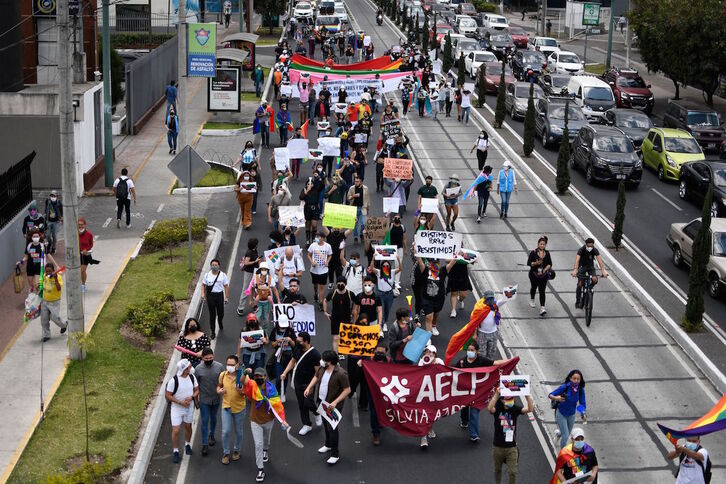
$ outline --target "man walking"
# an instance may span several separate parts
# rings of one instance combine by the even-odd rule
[[[136,199],[135,186],[132,180],[128,176],[128,169],[124,167],[121,171],[121,176],[115,180],[113,187],[113,192],[116,197],[117,207],[117,228],[120,228],[121,218],[124,208],[126,212],[126,229],[131,228],[130,221],[130,208],[131,200],[129,196],[130,194],[133,198],[134,205],[136,205]]]
[[[60,274],[56,272],[54,264],[50,263],[46,263],[45,270],[45,275],[43,283],[43,304],[41,304],[41,311],[42,341],[45,342],[50,339],[50,319],[60,328],[60,333],[63,334],[67,331],[67,323],[62,320],[60,313],[60,303],[62,287],[63,282]]]
[[[195,374],[199,384],[199,402],[201,418],[202,448],[201,455],[207,455],[209,446],[214,446],[216,442],[214,436],[217,423],[217,415],[220,403],[220,397],[217,390],[220,374],[224,371],[224,367],[221,363],[214,360],[214,354],[211,347],[205,347],[202,351],[202,363],[195,368]]]
[[[370,206],[370,199],[368,187],[362,184],[362,179],[357,173],[354,177],[354,185],[348,190],[347,197],[349,204],[356,207],[356,222],[353,233],[355,242],[358,242],[359,227],[360,228],[361,234],[365,226],[366,219]]]
[[[45,217],[47,225],[46,236],[48,251],[51,255],[54,255],[56,250],[58,225],[63,222],[63,208],[61,200],[58,198],[58,194],[56,190],[52,190],[45,204]]]
[[[264,84],[264,72],[261,65],[258,63],[255,69],[250,76],[254,83],[255,87],[256,97],[261,97],[262,88]]]
[[[186,455],[192,455],[191,440],[194,409],[198,401],[199,388],[196,378],[191,374],[192,366],[188,359],[181,359],[177,364],[176,375],[166,383],[165,399],[171,403],[170,415],[172,427],[173,463],[179,463],[180,457],[178,445],[180,429],[183,423],[185,431],[185,451]]]
[[[497,388],[488,405],[488,410],[494,417],[493,455],[494,471],[494,484],[501,484],[502,464],[506,462],[509,478],[509,484],[515,484],[518,470],[519,453],[516,441],[517,418],[521,415],[533,412],[534,405],[530,395],[526,395],[527,406],[523,407],[515,403],[514,397],[501,397],[499,388]],[[493,362],[498,365],[501,362]]]
[[[232,451],[231,460],[235,461],[239,460],[243,434],[243,423],[245,415],[246,405],[243,388],[247,377],[244,376],[245,381],[241,381],[238,375],[239,361],[237,355],[232,354],[227,357],[226,364],[226,370],[219,374],[217,393],[222,395],[222,439],[223,451],[222,464],[226,465],[230,464],[230,434],[234,429],[235,439]]]
[[[166,111],[166,115],[168,115],[171,107],[173,107],[176,112],[176,103],[178,95],[175,80],[171,80],[169,84],[166,89],[165,93],[167,102]]]
[[[306,399],[304,393],[308,385],[320,367],[321,356],[318,350],[311,345],[311,338],[309,333],[303,331],[298,333],[293,351],[292,357],[286,368],[281,375],[281,380],[284,380],[291,371],[292,373],[292,380],[298,403],[301,419],[303,426],[298,433],[304,436],[312,430],[312,424],[310,416],[310,410],[315,416],[315,422],[316,426],[322,426],[322,416],[315,414],[315,403],[310,399]]]

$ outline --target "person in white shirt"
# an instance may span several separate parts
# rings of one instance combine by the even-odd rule
[[[302,273],[305,269],[303,260],[300,254],[295,254],[294,247],[289,246],[285,248],[285,254],[276,264],[277,273],[283,289],[289,289],[289,284],[291,279],[301,277]]]
[[[490,307],[490,311],[480,324],[477,331],[477,341],[480,347],[479,353],[489,359],[494,360],[496,351],[498,327],[501,319],[501,315],[498,308],[510,301],[514,295],[512,293],[509,297],[505,297],[498,300],[495,297],[494,291],[490,290],[485,290],[484,295],[485,303]]]
[[[211,262],[210,270],[205,275],[202,282],[204,286],[202,293],[202,301],[206,301],[209,310],[210,332],[210,339],[214,340],[216,337],[216,324],[218,323],[220,331],[223,329],[224,305],[228,303],[229,299],[229,280],[226,274],[220,270],[220,260],[215,258]]]
[[[314,301],[319,304],[319,309],[322,309],[322,302],[324,295],[324,291],[327,281],[328,267],[333,253],[330,245],[326,242],[322,231],[319,230],[315,238],[315,242],[308,247],[308,257],[311,264],[311,269],[310,269],[314,292]]]
[[[709,463],[709,455],[707,450],[700,445],[701,439],[697,436],[693,437],[688,437],[683,445],[676,444],[674,450],[670,451],[668,455],[669,459],[679,458],[678,470],[676,484],[706,484],[706,473]]]
[[[363,288],[363,280],[365,269],[360,263],[360,254],[357,252],[353,252],[350,257],[345,263],[342,273],[343,277],[345,277],[347,282],[347,288],[356,296],[362,292]]]
[[[462,113],[462,121],[467,125],[469,121],[469,116],[472,104],[471,103],[471,92],[465,87],[462,92],[462,99],[461,103]]]
[[[421,366],[433,364],[438,364],[443,365],[444,361],[437,357],[437,350],[435,346],[429,342],[421,356],[417,366]],[[431,439],[436,438],[436,434],[432,426],[426,436],[420,438],[420,447],[424,449],[428,448],[428,439],[431,438]]]
[[[188,359],[181,359],[177,364],[176,375],[167,382],[165,390],[165,399],[171,403],[170,414],[172,429],[173,462],[178,463],[180,459],[178,444],[180,429],[183,423],[185,430],[185,454],[192,455],[191,441],[192,435],[192,424],[195,407],[198,407],[198,399],[199,389],[197,380],[192,373],[193,369]]]
[[[439,91],[435,82],[432,82],[430,85],[429,96],[431,105],[432,119],[436,119],[439,111],[439,95],[440,97]]]
[[[480,134],[475,143],[473,147],[471,148],[470,153],[477,149],[477,159],[478,163],[479,171],[483,170],[486,163],[488,152],[489,140],[488,133],[482,129]]]
[[[116,198],[117,206],[117,228],[120,228],[121,218],[124,208],[126,212],[126,227],[131,229],[130,220],[130,211],[131,195],[133,198],[134,205],[136,205],[136,197],[135,186],[132,180],[128,176],[128,169],[124,167],[121,171],[121,176],[114,181],[113,188],[113,192]]]

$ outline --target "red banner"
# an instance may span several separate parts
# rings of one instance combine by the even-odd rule
[[[298,54],[294,54],[291,60],[291,62],[299,65],[324,68],[322,67],[329,67],[334,70],[358,71],[365,70],[383,70],[394,62],[389,56],[381,56],[368,61],[364,61],[350,64],[334,64],[331,66],[327,66],[322,62],[302,56]]]
[[[392,428],[402,435],[420,437],[426,435],[436,421],[442,418],[459,412],[463,406],[472,406],[480,410],[486,405],[494,389],[498,385],[500,374],[510,374],[520,359],[516,357],[499,366],[463,369],[434,364],[419,366],[385,363],[378,363],[368,360],[362,362],[369,389],[371,393],[380,425]]]

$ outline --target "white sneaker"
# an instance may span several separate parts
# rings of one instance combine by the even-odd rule
[[[435,438],[436,438],[436,434],[434,430],[432,429],[428,431],[427,437],[432,439]]]
[[[463,310],[464,308],[465,310],[465,305],[463,300],[460,300],[459,304],[459,308]]]
[[[479,223],[481,222],[481,218],[482,217],[478,216],[476,222]]]
[[[420,448],[423,449],[427,449],[428,447],[428,440],[426,436],[425,436],[421,438],[420,443]]]
[[[559,439],[561,435],[561,433],[559,429],[556,429],[554,433],[554,435],[555,439]]]
[[[540,316],[544,316],[547,312],[544,306],[541,306],[540,312]]]
[[[307,434],[311,431],[312,431],[312,427],[308,425],[304,425],[299,431],[299,435],[303,436]]]
[[[322,426],[322,418],[320,415],[316,415],[315,418],[315,425],[319,427],[320,426]]]
[[[432,335],[437,336],[440,334],[437,328],[435,327],[433,327],[432,330]]]
[[[322,446],[322,447],[318,449],[318,453],[319,453],[323,454],[331,451],[332,449],[326,446]]]
[[[336,464],[339,460],[339,457],[334,457],[330,456],[332,457],[328,458],[326,462],[331,465],[332,465]]]
[[[384,332],[388,331],[387,323],[384,322],[382,328],[382,329]]]
[[[535,300],[533,299],[531,299],[529,303],[530,307],[533,308],[535,307]]]
[[[450,314],[450,318],[456,318],[457,314],[455,309],[452,309],[451,313]]]

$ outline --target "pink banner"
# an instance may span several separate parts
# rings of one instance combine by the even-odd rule
[[[343,80],[347,78],[358,80],[375,79],[376,74],[354,75],[328,74],[320,73],[306,72],[304,73],[309,74],[309,79],[315,84],[321,82],[326,76],[330,81]],[[411,72],[403,72],[398,71],[394,72],[380,74],[380,80],[390,80],[401,79],[411,75]],[[290,68],[289,73],[290,80],[292,84],[296,84],[300,78],[302,71]]]

